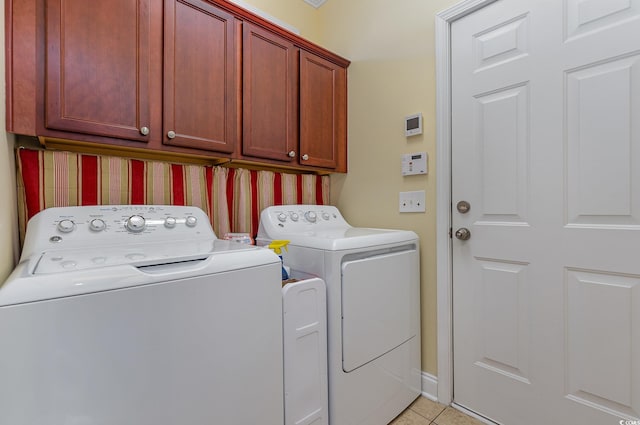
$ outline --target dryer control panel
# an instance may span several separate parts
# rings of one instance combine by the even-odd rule
[[[62,250],[103,247],[115,247],[133,244],[162,244],[168,246],[178,240],[186,240],[195,241],[216,239],[207,215],[200,208],[191,206],[140,205],[107,205],[100,206],[62,207],[45,209],[34,216],[28,224],[22,258],[26,258],[35,253],[51,250]]]
[[[415,243],[417,236],[414,232],[403,230],[364,228],[354,227],[347,223],[336,207],[323,205],[285,205],[268,207],[261,211],[258,233],[256,241],[257,245],[267,245],[271,240],[290,240],[290,248],[294,245],[318,249],[331,250],[337,250],[359,248],[404,242]]]
[[[285,205],[281,206],[274,206],[264,209],[261,214],[260,221],[260,226],[272,227],[278,229],[287,229],[292,232],[303,232],[309,230],[316,231],[351,227],[344,219],[337,208],[333,206],[319,205]]]

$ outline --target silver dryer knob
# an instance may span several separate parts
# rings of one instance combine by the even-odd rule
[[[315,223],[317,219],[317,214],[313,211],[308,211],[306,212],[305,212],[304,216],[306,220],[312,223]]]

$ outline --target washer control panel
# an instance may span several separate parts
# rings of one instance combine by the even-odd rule
[[[175,240],[203,240],[216,238],[206,213],[197,207],[187,206],[140,205],[111,205],[107,206],[91,206],[48,208],[35,215],[28,223],[22,257],[25,258],[33,253],[48,250],[63,250],[87,247],[94,249],[101,246],[124,246],[133,243],[166,244],[170,246]]]

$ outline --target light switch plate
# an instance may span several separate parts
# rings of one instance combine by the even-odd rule
[[[399,212],[426,212],[425,197],[425,190],[421,190],[417,191],[401,192],[399,194]]]

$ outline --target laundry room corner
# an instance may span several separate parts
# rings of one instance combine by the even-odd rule
[[[381,227],[412,230],[420,236],[422,356],[423,394],[433,398],[437,397],[436,214],[435,51],[435,14],[454,4],[455,0],[440,0],[431,2],[402,1],[389,8],[381,1],[326,2],[319,10],[324,27],[332,29],[323,33],[322,44],[350,58],[348,108],[349,173],[331,175],[331,203],[341,209],[346,219],[358,226]],[[426,195],[426,213],[399,213],[399,192],[424,190]],[[401,155],[426,151],[428,170],[426,175],[403,176],[401,172]],[[421,112],[423,119],[423,134],[407,137],[404,131],[404,117]]]
[[[348,78],[348,174],[331,174],[330,204],[338,207],[348,221],[357,226],[382,227],[412,230],[420,237],[422,358],[423,394],[437,399],[436,210],[436,142],[435,115],[436,93],[435,70],[435,17],[437,13],[455,4],[458,0],[440,0],[429,2],[406,1],[397,2],[392,9],[382,0],[327,1],[317,9],[305,5],[301,8],[294,2],[255,0],[244,1],[299,29],[302,36],[350,59]],[[399,192],[425,190],[427,208],[424,213],[399,213]],[[401,176],[401,154],[426,152],[428,169],[427,175]],[[403,117],[420,112],[423,117],[423,134],[405,137]]]
[[[0,140],[0,202],[3,206],[0,216],[0,231],[2,235],[0,241],[0,282],[4,280],[12,271],[18,255],[18,235],[17,231],[18,225],[16,206],[16,194],[14,148],[14,135],[2,130]],[[6,87],[3,83],[0,87],[0,120],[2,128],[6,128],[5,124],[6,110]],[[4,16],[4,6],[0,11],[0,44],[5,45]],[[4,49],[0,55],[0,73],[3,82],[5,78],[6,64]]]

